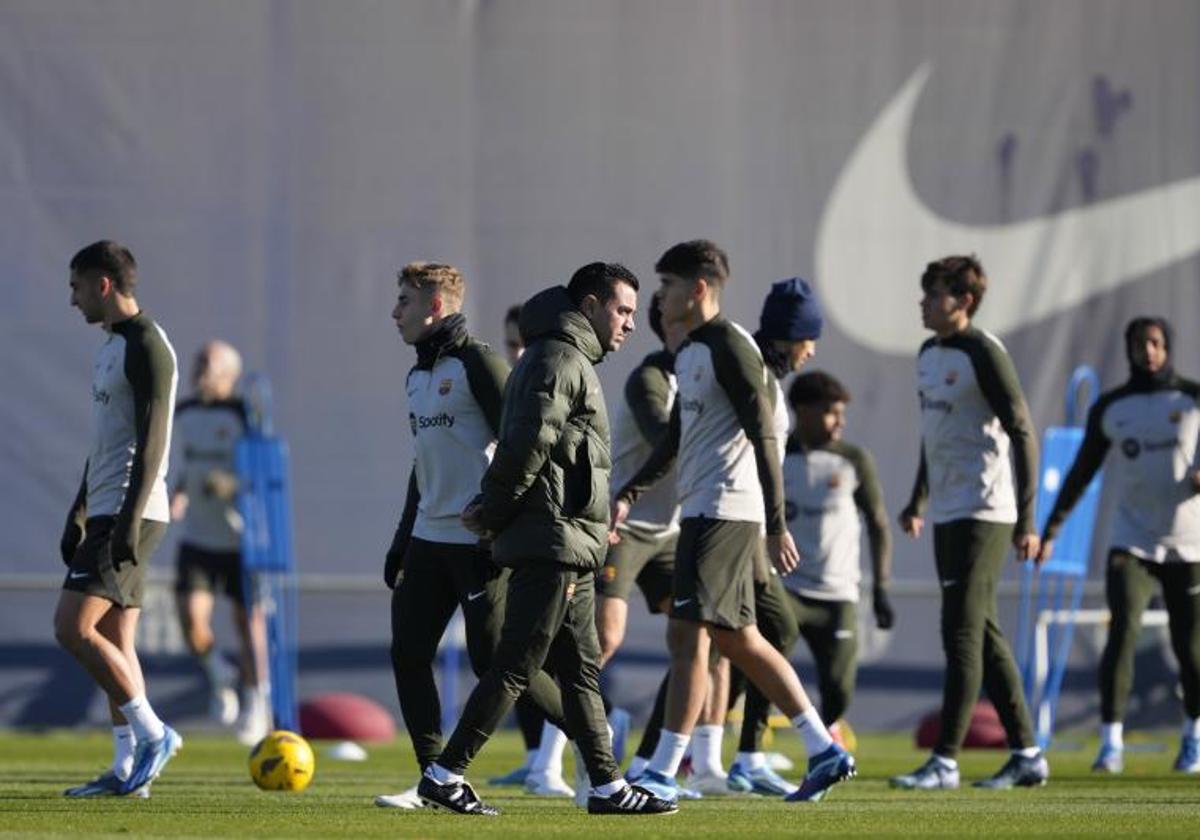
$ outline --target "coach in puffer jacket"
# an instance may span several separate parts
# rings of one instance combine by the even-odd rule
[[[577,271],[566,288],[556,287],[536,295],[523,306],[520,326],[527,348],[507,381],[496,452],[482,479],[480,496],[462,513],[463,524],[479,535],[493,537],[493,558],[513,568],[506,591],[506,610],[500,643],[489,670],[481,677],[441,755],[426,770],[418,791],[423,799],[463,813],[493,813],[460,778],[531,678],[549,658],[561,686],[563,711],[594,791],[588,810],[614,808],[620,812],[675,808],[643,791],[631,796],[613,756],[598,686],[600,651],[594,620],[594,573],[605,555],[608,529],[609,427],[600,385],[592,367],[609,351],[617,350],[632,331],[638,286],[637,277],[618,264],[592,263]]]
[[[607,550],[609,477],[611,465],[609,424],[604,399],[594,367],[605,355],[594,328],[574,304],[566,288],[557,285],[534,296],[522,308],[520,328],[527,349],[513,371],[505,389],[498,444],[492,463],[481,481],[482,523],[496,535],[492,554],[499,564],[511,566],[530,561],[549,561],[585,571],[600,568]]]

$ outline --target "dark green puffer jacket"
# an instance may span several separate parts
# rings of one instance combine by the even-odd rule
[[[501,565],[516,566],[529,561],[551,562],[583,570],[595,570],[601,566],[606,553],[609,522],[610,431],[604,399],[594,367],[605,354],[591,325],[576,309],[564,287],[557,286],[537,294],[524,304],[519,327],[527,348],[510,375],[505,389],[497,447],[491,464],[481,480],[484,525],[495,534],[492,556]]]

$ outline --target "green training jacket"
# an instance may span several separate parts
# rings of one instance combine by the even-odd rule
[[[610,430],[604,398],[594,367],[605,355],[593,328],[577,310],[564,287],[557,286],[535,295],[522,308],[520,329],[527,348],[510,375],[505,388],[498,441],[493,460],[480,481],[484,525],[495,534],[492,556],[501,565],[515,566],[532,561],[551,562],[583,570],[599,569],[606,554],[609,525]]]

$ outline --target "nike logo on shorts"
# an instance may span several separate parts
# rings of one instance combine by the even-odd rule
[[[84,579],[90,577],[89,572],[85,571],[73,571],[69,573],[68,578],[73,580],[80,579]]]
[[[481,590],[477,592],[472,593],[468,593],[467,598],[468,602],[473,602],[486,594],[486,591]]]
[[[944,580],[940,582],[943,589],[948,588],[957,584],[958,582],[955,578],[950,580]]]
[[[678,608],[683,606],[689,603],[693,599],[689,598],[683,599],[676,599],[672,601],[673,607]]]

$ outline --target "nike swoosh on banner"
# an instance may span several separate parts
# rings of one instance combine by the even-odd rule
[[[918,307],[920,275],[928,261],[950,253],[976,253],[996,283],[990,286],[979,325],[1002,334],[1049,317],[1200,252],[1200,176],[1053,214],[1004,225],[966,225],[938,216],[917,194],[908,169],[908,145],[916,104],[933,68],[929,62],[918,68],[865,132],[839,176],[821,217],[816,242],[816,268],[822,299],[840,328],[857,343],[883,353],[913,355],[924,338]]]

